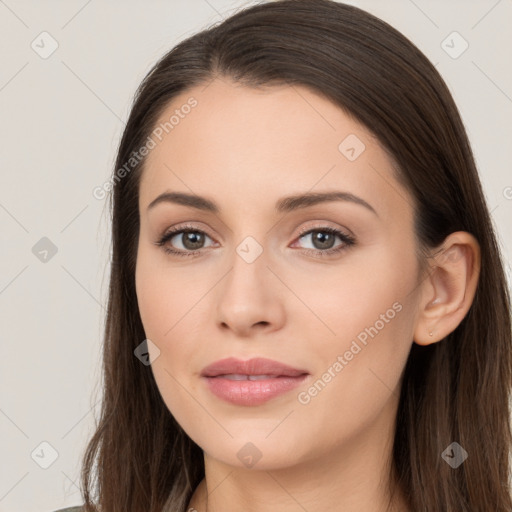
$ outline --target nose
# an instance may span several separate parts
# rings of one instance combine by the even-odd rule
[[[284,323],[285,315],[284,303],[285,289],[273,271],[268,268],[268,263],[264,252],[254,261],[249,263],[235,253],[232,262],[232,268],[221,282],[217,288],[217,321],[220,328],[225,331],[230,330],[239,337],[249,337],[261,331],[270,332],[280,329]]]

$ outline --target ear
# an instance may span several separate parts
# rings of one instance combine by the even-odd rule
[[[428,273],[421,285],[422,291],[414,334],[414,341],[420,345],[428,345],[441,340],[456,329],[467,313],[473,301],[477,286],[480,272],[480,247],[475,237],[467,232],[459,231],[449,235],[429,259]]]

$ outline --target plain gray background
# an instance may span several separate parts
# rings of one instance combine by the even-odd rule
[[[156,60],[180,40],[232,14],[236,9],[256,2],[218,0],[116,1],[89,0],[45,1],[0,0],[0,36],[2,50],[0,72],[1,143],[0,242],[2,261],[0,273],[1,354],[0,367],[0,512],[42,512],[82,503],[77,484],[80,459],[92,430],[94,416],[99,413],[101,347],[109,269],[110,235],[106,202],[94,198],[91,191],[109,179],[116,151],[135,88]],[[434,63],[450,87],[467,127],[510,276],[512,191],[511,159],[512,121],[512,77],[510,65],[512,1],[508,0],[438,1],[417,0],[364,0],[348,2],[378,15],[410,38]]]

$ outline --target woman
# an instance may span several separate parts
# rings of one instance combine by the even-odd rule
[[[104,348],[104,394],[101,418],[83,460],[82,485],[86,511],[129,512],[265,510],[422,511],[511,511],[509,480],[511,356],[510,302],[501,258],[466,133],[448,89],[434,67],[414,45],[389,25],[360,9],[327,0],[284,0],[253,6],[180,43],[157,63],[141,85],[121,140],[113,180],[113,256]]]

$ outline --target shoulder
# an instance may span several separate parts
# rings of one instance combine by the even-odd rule
[[[82,512],[82,506],[76,506],[72,507],[57,510],[54,512]]]

